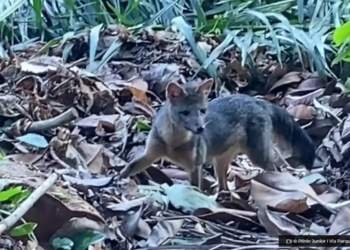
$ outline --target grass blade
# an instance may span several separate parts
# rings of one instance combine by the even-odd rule
[[[196,44],[193,33],[192,28],[184,19],[182,16],[179,16],[175,18],[174,17],[173,22],[186,39],[191,47],[193,51],[193,52],[201,64],[203,64],[207,58],[205,52]],[[212,65],[208,65],[207,70],[208,74],[212,77],[216,77],[217,73],[216,68]]]
[[[2,0],[0,3],[0,11],[2,12],[0,15],[0,22],[4,21],[5,19],[11,15],[23,5],[26,1],[27,0],[22,0],[8,1]]]
[[[192,7],[196,14],[198,20],[198,24],[199,28],[205,26],[207,22],[206,16],[204,11],[199,0],[191,0],[191,3]]]
[[[271,36],[277,51],[277,57],[280,64],[282,64],[281,51],[281,49],[277,38],[274,30],[266,15],[260,12],[258,12],[254,10],[246,10],[245,13],[247,13],[247,14],[255,17],[262,21],[268,28],[270,30]]]
[[[107,63],[108,63],[109,60],[120,51],[120,48],[122,44],[117,38],[111,45],[106,52],[102,58],[100,62],[99,62],[94,70],[95,73],[97,71]]]
[[[297,0],[297,9],[298,19],[299,23],[303,23],[304,19],[304,0]]]
[[[103,24],[101,24],[92,28],[90,32],[90,40],[89,59],[89,63],[87,66],[87,70],[89,70],[97,66],[94,66],[95,63],[95,57],[96,55],[99,38],[99,34]]]

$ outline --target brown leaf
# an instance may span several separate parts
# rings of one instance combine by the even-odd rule
[[[283,100],[286,105],[297,105],[299,104],[310,105],[312,104],[314,99],[323,95],[324,91],[323,87],[322,89],[318,89],[310,93],[300,96],[298,96],[286,95]]]
[[[180,69],[179,65],[175,64],[155,63],[150,65],[148,70],[141,72],[142,75],[144,80],[148,82],[150,85],[150,89],[154,92],[159,96],[164,92],[167,85],[170,81],[179,81],[181,78],[180,73]]]
[[[280,67],[282,66],[278,64],[270,67],[270,74],[268,75],[267,84],[268,87],[274,85],[272,84],[278,81],[278,79],[281,79],[286,73],[287,75],[287,67],[285,66]]]
[[[146,94],[148,90],[148,86],[147,82],[140,78],[136,78],[131,81],[127,82],[124,83],[124,85],[128,87],[128,88],[131,92],[132,93],[134,98],[142,103],[147,104],[149,104],[148,98]]]
[[[293,106],[289,106],[287,109],[288,112],[293,116],[298,119],[305,120],[311,120],[316,116],[317,112],[315,108],[311,106],[302,104],[298,104],[300,105]]]
[[[280,211],[297,213],[301,213],[310,208],[307,204],[307,197],[301,192],[296,191],[292,192],[287,192],[281,191],[273,187],[270,187],[256,181],[252,181],[251,186],[251,194],[256,205],[260,208],[264,208],[267,206],[277,209]]]
[[[112,181],[113,177],[111,176],[107,177],[91,178],[84,178],[84,179],[73,177],[66,175],[64,175],[62,176],[64,180],[69,182],[71,185],[78,186],[77,188],[82,187],[80,188],[85,189],[88,187],[103,187],[108,185]]]
[[[117,203],[108,203],[107,208],[113,211],[120,212],[126,212],[132,209],[134,209],[140,206],[146,202],[147,201],[147,197],[142,197],[140,198],[139,198],[131,200],[126,200],[116,204]]]
[[[41,56],[22,62],[20,65],[22,73],[23,72],[35,74],[44,74],[49,72],[50,71],[57,71],[58,68],[63,62],[61,58],[52,56]]]
[[[297,89],[300,90],[308,91],[312,91],[320,88],[324,88],[325,86],[325,82],[321,79],[323,78],[317,77],[311,77],[313,78],[309,78],[301,82]]]
[[[294,72],[290,72],[285,75],[279,80],[273,84],[273,85],[268,92],[271,93],[269,92],[275,91],[281,88],[285,88],[293,84],[298,83],[302,80],[300,71],[298,72],[292,71]]]
[[[334,124],[334,122],[330,119],[315,119],[311,127],[307,129],[307,131],[309,134],[318,138],[324,138]]]
[[[181,228],[185,220],[181,219],[177,219],[179,220],[162,220],[158,222],[156,226],[152,229],[152,232],[147,241],[147,245],[150,247],[157,247],[161,245],[165,240],[169,238],[174,237]]]
[[[148,238],[151,234],[152,230],[148,224],[141,217],[138,222],[137,228],[135,232],[135,236],[136,235],[141,238],[147,240]]]
[[[254,226],[258,226],[255,220],[256,214],[255,212],[246,211],[234,209],[219,208],[221,209],[211,209],[215,211],[211,211],[207,209],[197,209],[194,213],[194,215],[201,218],[206,220],[217,221],[227,223],[231,221],[239,221],[243,223],[247,223],[254,224]]]
[[[336,216],[332,224],[328,233],[328,235],[336,235],[340,233],[344,230],[349,229],[350,221],[350,207],[342,207]]]
[[[78,121],[76,124],[78,126],[84,128],[88,128],[92,127],[93,128],[97,128],[101,123],[103,126],[107,126],[109,128],[114,128],[116,122],[120,117],[120,115],[92,115]]]
[[[91,144],[84,141],[80,143],[79,142],[78,150],[82,155],[84,158],[89,169],[91,173],[97,174],[98,173],[102,173],[103,169],[104,169],[103,154],[103,146],[98,144]]]
[[[269,234],[274,236],[285,235],[297,235],[299,234],[299,230],[295,227],[295,225],[285,218],[286,214],[284,213],[273,211],[266,207],[258,210],[258,216],[259,220]]]
[[[152,180],[156,182],[157,183],[162,184],[167,183],[168,185],[172,185],[173,183],[173,181],[165,174],[158,168],[157,167],[153,167],[151,166],[146,170],[149,175],[151,176]]]
[[[121,229],[124,235],[125,236],[130,239],[132,239],[134,235],[138,228],[139,222],[142,214],[143,206],[141,205],[137,211],[131,211],[128,213],[126,215],[123,219],[123,220],[121,224]]]
[[[289,193],[294,192],[299,192],[305,194],[308,199],[306,205],[310,206],[316,202],[321,205],[328,209],[335,209],[343,206],[349,203],[348,201],[336,204],[332,203],[328,203],[320,198],[315,192],[312,187],[300,179],[294,176],[287,172],[283,172],[279,173],[278,172],[266,171],[261,175],[256,178],[259,182],[263,183],[280,191]]]

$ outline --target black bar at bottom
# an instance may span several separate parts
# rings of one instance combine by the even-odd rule
[[[350,246],[350,235],[303,235],[299,236],[279,236],[279,246],[298,247],[312,246],[315,247],[341,247]]]

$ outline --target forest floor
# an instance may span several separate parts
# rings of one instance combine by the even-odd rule
[[[46,249],[48,243],[66,249],[85,249],[87,242],[97,242],[91,249],[250,249],[280,249],[278,235],[328,235],[345,234],[349,232],[350,209],[348,205],[350,196],[350,98],[339,81],[304,70],[297,65],[281,65],[260,47],[252,55],[255,68],[242,67],[239,53],[233,46],[216,60],[218,67],[217,83],[224,86],[220,96],[240,92],[266,99],[285,108],[312,138],[317,146],[317,157],[313,171],[291,168],[289,163],[279,159],[285,171],[267,172],[257,176],[260,170],[243,155],[233,161],[227,174],[232,198],[217,201],[216,181],[212,168],[205,169],[204,185],[208,193],[201,193],[188,185],[188,177],[185,171],[167,162],[160,162],[135,177],[118,180],[119,173],[134,156],[142,152],[155,113],[164,100],[165,85],[170,81],[184,82],[190,79],[209,78],[198,62],[189,45],[176,33],[149,29],[134,35],[121,28],[111,27],[100,33],[96,61],[89,61],[87,54],[87,35],[61,42],[53,48],[39,42],[13,50],[11,60],[0,63],[0,146],[2,153],[0,164],[1,184],[3,188],[20,185],[32,189],[40,188],[49,176],[55,175],[49,188],[24,216],[25,220],[37,224],[32,238],[19,241],[17,237],[1,236],[0,246],[21,249],[36,242]],[[201,38],[199,46],[210,53],[220,43],[214,38]],[[100,52],[112,47],[116,52],[109,58]],[[280,149],[281,155],[288,159],[288,150]],[[213,91],[209,98],[219,95]],[[72,244],[77,248],[67,248]]]

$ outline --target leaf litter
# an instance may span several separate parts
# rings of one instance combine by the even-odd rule
[[[179,33],[148,28],[136,33],[120,32],[120,27],[111,26],[104,29],[98,25],[78,40],[68,37],[47,55],[39,53],[45,45],[38,43],[17,53],[11,62],[0,62],[0,77],[6,84],[0,84],[0,148],[6,155],[0,167],[2,189],[15,184],[35,189],[52,170],[65,171],[60,180],[25,216],[25,220],[39,224],[34,231],[40,246],[82,244],[81,239],[87,239],[99,249],[170,249],[172,245],[180,249],[233,249],[248,245],[278,247],[278,235],[319,234],[338,234],[348,230],[349,209],[344,204],[350,199],[350,121],[348,103],[349,99],[332,79],[328,79],[289,64],[280,66],[277,59],[265,54],[263,48],[252,47],[252,59],[258,68],[247,67],[241,64],[242,57],[236,47],[227,46],[233,37],[221,42],[209,37],[201,37],[197,42],[178,19]],[[133,178],[118,180],[119,171],[137,154],[142,152],[153,116],[163,101],[166,84],[170,81],[185,82],[193,78],[205,78],[212,75],[221,83],[227,93],[242,92],[269,100],[285,108],[312,137],[318,146],[316,163],[312,172],[295,171],[264,173],[257,178],[257,171],[247,158],[233,159],[228,175],[231,194],[219,200],[213,170],[205,169],[204,183],[207,193],[202,193],[188,185],[188,175],[183,171],[165,161],[159,163]],[[19,245],[11,238],[0,238],[0,245]],[[86,44],[84,53],[71,49],[73,43],[83,49]],[[294,160],[283,159],[284,164]],[[257,79],[268,84],[261,85]],[[29,240],[23,244],[33,244]]]

